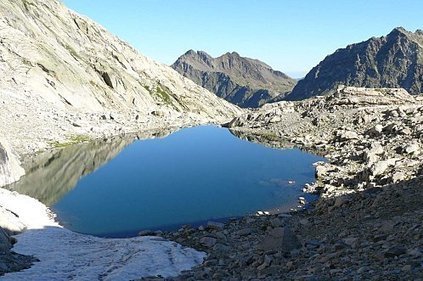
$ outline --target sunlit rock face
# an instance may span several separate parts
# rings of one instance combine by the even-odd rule
[[[54,141],[64,141],[75,136],[98,136],[103,134],[112,135],[122,131],[130,131],[183,124],[188,125],[203,123],[225,123],[238,113],[239,109],[180,75],[168,66],[156,62],[144,56],[96,23],[71,11],[58,0],[6,0],[0,2],[0,86],[0,134],[6,138],[19,155],[34,152],[47,147]]]
[[[6,142],[0,140],[0,186],[3,186],[18,180],[24,173],[23,169],[20,165],[19,161],[16,156],[12,152]]]
[[[392,30],[388,35],[381,37],[373,37],[363,42],[352,44],[329,55],[309,72],[304,79],[300,80],[287,98],[291,100],[299,100],[319,95],[324,95],[329,93],[335,89],[339,85],[373,88],[403,88],[412,94],[417,95],[423,93],[423,31],[419,30],[412,32],[406,30],[403,28],[399,27]]]

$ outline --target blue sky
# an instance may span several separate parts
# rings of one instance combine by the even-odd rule
[[[65,4],[72,9],[95,20],[112,32],[135,47],[143,54],[163,63],[172,64],[178,56],[190,49],[203,50],[215,57],[229,51],[236,51],[244,56],[260,59],[275,68],[297,78],[302,76],[329,54],[340,48],[352,43],[363,41],[373,36],[382,36],[390,32],[394,27],[401,26],[409,30],[423,29],[423,0],[417,0],[302,0],[147,0],[64,0]]]

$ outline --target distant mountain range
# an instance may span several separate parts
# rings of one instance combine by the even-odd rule
[[[273,70],[270,66],[258,60],[244,57],[235,52],[223,54],[222,56],[215,58],[203,51],[196,51],[190,50],[180,57],[177,60],[172,66],[178,72],[203,87],[215,93],[216,95],[242,107],[257,107],[276,98],[280,99],[287,95],[295,85],[296,81],[280,71]]]
[[[415,33],[405,30],[404,28],[398,27],[393,30],[386,36],[377,38],[373,37],[366,41],[359,43],[350,45],[345,48],[339,49],[334,53],[328,56],[308,73],[304,79],[300,80],[293,90],[286,98],[289,100],[299,100],[318,95],[322,95],[333,89],[340,84],[351,86],[368,87],[386,87],[395,88],[400,87],[405,89],[412,94],[420,94],[423,90],[423,31],[418,29]]]

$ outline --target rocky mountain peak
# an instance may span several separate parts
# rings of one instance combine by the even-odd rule
[[[423,90],[423,35],[421,31],[412,32],[408,31],[401,27],[397,27],[391,31],[388,35],[381,37],[374,37],[362,42],[350,45],[335,52],[327,57],[309,72],[303,80],[300,80],[287,99],[296,100],[310,97],[327,93],[341,84],[360,87],[368,87],[372,88],[377,87],[403,88],[412,94],[420,94]]]
[[[235,51],[226,53],[218,57],[214,58],[202,50],[196,52],[191,50],[179,57],[172,67],[178,72],[202,86],[231,102],[244,107],[257,107],[267,102],[280,95],[284,96],[291,90],[296,81],[280,71],[273,70],[270,66],[259,60],[243,57]]]

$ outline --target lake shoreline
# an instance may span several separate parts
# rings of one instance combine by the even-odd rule
[[[279,216],[263,216],[243,218],[224,225],[193,229],[187,228],[167,236],[183,244],[202,249],[208,253],[208,257],[202,265],[184,273],[178,277],[165,280],[332,280],[416,280],[423,278],[423,256],[421,223],[423,219],[423,181],[421,166],[423,159],[421,125],[423,121],[423,99],[410,95],[402,89],[371,89],[348,87],[341,87],[329,95],[298,102],[284,102],[269,104],[240,116],[227,125],[239,137],[266,144],[272,147],[298,147],[324,156],[329,161],[316,166],[317,183],[305,186],[307,191],[320,193],[321,197],[310,210]],[[145,278],[141,280],[164,280],[160,278]]]
[[[287,146],[298,147],[324,156],[329,162],[316,165],[316,183],[306,186],[306,191],[319,193],[321,197],[310,210],[294,213],[290,218],[273,216],[250,218],[224,226],[219,230],[186,230],[175,236],[183,242],[195,246],[189,239],[193,238],[200,249],[207,249],[209,256],[203,265],[172,280],[249,279],[270,280],[371,280],[390,279],[414,280],[423,277],[423,265],[420,261],[423,256],[421,224],[423,216],[423,195],[421,125],[423,121],[423,101],[401,89],[371,89],[348,87],[341,87],[326,96],[297,102],[284,102],[269,104],[240,116],[227,125],[237,136],[274,147],[286,147],[288,139],[291,143]]]
[[[422,265],[420,261],[423,256],[421,225],[423,218],[423,182],[419,168],[422,158],[419,125],[422,121],[423,103],[411,96],[388,89],[386,97],[383,91],[363,90],[348,87],[324,98],[324,102],[319,98],[293,103],[279,103],[267,106],[235,119],[229,127],[248,139],[277,147],[284,143],[284,139],[291,139],[295,146],[302,147],[307,150],[324,152],[329,162],[316,166],[317,181],[315,185],[307,185],[307,191],[320,193],[321,197],[311,209],[293,214],[246,217],[223,224],[217,224],[196,228],[183,228],[179,231],[162,235],[181,244],[202,249],[209,255],[203,264],[174,278],[146,277],[140,280],[179,280],[244,279],[280,280],[289,279],[306,280],[333,279],[340,280],[359,279],[401,278],[411,280],[422,277]],[[268,122],[272,118],[281,120],[277,122]]]

